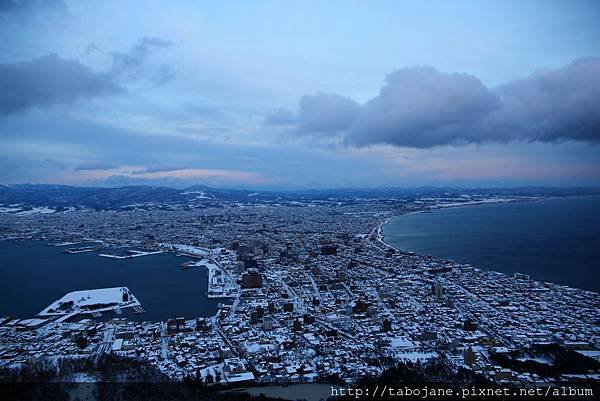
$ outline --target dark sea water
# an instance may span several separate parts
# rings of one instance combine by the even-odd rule
[[[42,310],[48,305],[68,292],[88,289],[123,286],[127,285],[148,313],[138,314],[126,313],[129,319],[157,321],[180,316],[191,318],[203,316],[213,316],[217,310],[217,304],[223,300],[207,299],[207,273],[205,269],[193,269],[181,270],[178,266],[187,259],[170,254],[162,254],[119,260],[101,257],[95,253],[63,254],[64,247],[51,247],[40,241],[0,241],[0,316],[7,315],[19,318],[30,318]]]
[[[468,206],[436,210],[431,213],[416,213],[399,216],[383,227],[384,240],[398,249],[450,259],[482,268],[509,273],[522,272],[537,280],[553,282],[600,292],[600,196],[577,196],[579,197],[551,198],[528,202]]]

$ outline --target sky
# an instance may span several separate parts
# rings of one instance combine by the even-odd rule
[[[600,186],[600,2],[595,0],[411,1],[138,1],[0,0],[0,184],[39,183],[91,186],[164,185],[182,188],[196,183],[225,188],[294,189],[349,187],[408,187],[431,185],[472,187],[553,186]]]

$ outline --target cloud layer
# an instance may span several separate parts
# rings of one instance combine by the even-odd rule
[[[142,70],[151,54],[156,50],[173,46],[173,42],[154,37],[143,37],[132,46],[128,52],[112,52],[113,63],[111,73],[117,77],[130,79],[134,79],[142,73]],[[170,66],[164,65],[155,71],[151,71],[151,78],[154,82],[159,84],[167,82],[174,74]]]
[[[105,72],[98,72],[77,60],[62,58],[53,53],[28,61],[0,63],[0,116],[22,111],[31,107],[71,102],[83,98],[90,98],[123,92],[125,84],[145,76],[156,84],[164,83],[172,77],[173,73],[169,67],[164,64],[159,70],[141,71],[153,50],[172,46],[171,42],[151,37],[143,37],[127,52],[111,52],[111,67]],[[95,45],[89,45],[88,51],[100,51]]]
[[[381,144],[403,147],[426,148],[437,146],[487,142],[530,141],[550,142],[577,141],[600,143],[600,58],[577,59],[564,68],[538,71],[526,79],[516,80],[494,88],[488,88],[477,78],[471,75],[442,73],[431,67],[416,67],[399,69],[388,76],[378,95],[361,105],[351,99],[335,94],[306,95],[300,100],[295,129],[298,135],[341,138],[341,144],[359,147]],[[288,114],[287,122],[293,121]]]
[[[122,88],[107,74],[97,73],[88,67],[75,60],[64,59],[54,54],[49,54],[26,62],[6,63],[0,64],[0,114],[10,114],[34,106],[46,106],[56,103],[69,102],[81,98],[92,97],[119,92]]]
[[[299,114],[298,118],[300,131],[318,133],[334,133],[348,128],[352,121],[360,110],[360,105],[349,98],[334,94],[317,93],[316,95],[304,95],[300,101]]]
[[[486,124],[498,131],[502,129],[521,139],[548,142],[558,142],[570,140],[600,143],[600,58],[582,58],[574,61],[564,68],[552,70],[540,70],[527,79],[512,81],[495,89],[502,99],[504,107],[499,113],[490,117]]]
[[[76,165],[75,171],[87,171],[104,170],[108,170],[118,168],[119,166],[112,163],[109,163],[101,161],[87,161],[83,163],[82,163],[77,166]]]
[[[0,15],[4,15],[25,14],[37,11],[43,9],[54,9],[64,11],[66,8],[65,4],[60,0],[0,0]]]

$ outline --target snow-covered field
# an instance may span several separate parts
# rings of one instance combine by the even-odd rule
[[[35,207],[35,208],[28,210],[21,211],[16,213],[18,215],[39,214],[45,214],[54,213],[56,210],[46,207]]]
[[[237,288],[233,280],[227,272],[216,264],[206,258],[192,265],[198,267],[205,267],[208,272],[208,285],[207,298],[227,298],[236,296]]]
[[[39,313],[38,316],[58,316],[76,313],[100,312],[135,306],[142,306],[139,302],[127,287],[115,287],[113,288],[94,289],[70,292],[54,302]],[[125,300],[124,294],[127,294],[127,300]],[[97,309],[94,305],[98,305]]]
[[[173,251],[195,256],[203,256],[201,257],[207,256],[211,254],[211,250],[205,248],[197,247],[189,245],[182,244],[178,244],[160,243],[159,246],[164,249],[169,251]]]
[[[421,361],[422,362],[428,360],[437,358],[439,356],[437,352],[429,351],[416,351],[412,352],[407,352],[397,353],[396,356],[398,359],[405,360],[413,362]]]
[[[0,214],[5,213],[12,213],[16,215],[44,214],[54,213],[56,210],[44,206],[40,207],[34,207],[30,209],[24,208],[19,204],[13,204],[6,206],[4,205],[0,205]]]
[[[470,201],[451,202],[439,203],[431,207],[434,208],[443,208],[463,206],[482,204],[489,204],[502,203],[513,202],[517,199],[513,198],[486,198],[488,199],[468,200]]]
[[[0,213],[9,213],[21,211],[23,209],[20,207],[10,207],[0,206]]]

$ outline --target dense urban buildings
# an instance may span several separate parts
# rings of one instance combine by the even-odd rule
[[[172,380],[194,379],[203,383],[252,384],[327,382],[355,383],[362,378],[375,377],[399,363],[443,360],[451,369],[469,369],[493,382],[525,385],[599,379],[600,341],[600,296],[596,293],[533,280],[526,274],[507,275],[451,261],[395,249],[382,241],[381,226],[394,216],[404,213],[458,205],[525,200],[514,196],[464,196],[460,198],[370,199],[337,200],[221,201],[207,208],[200,195],[194,205],[140,204],[109,210],[74,208],[63,211],[34,209],[18,210],[19,205],[3,205],[12,212],[2,214],[1,235],[3,240],[35,239],[64,248],[66,252],[96,252],[101,257],[128,258],[152,258],[155,253],[170,252],[185,256],[181,268],[208,269],[208,297],[223,300],[215,316],[174,316],[166,321],[145,321],[126,319],[121,310],[134,307],[143,319],[144,304],[126,286],[93,292],[71,293],[57,301],[49,299],[47,309],[29,319],[0,319],[0,367],[4,373],[36,369],[56,371],[56,367],[79,360],[79,372],[86,372],[108,355],[139,361],[154,367]],[[578,369],[558,364],[558,360],[576,361]],[[117,247],[130,251],[117,254]]]

